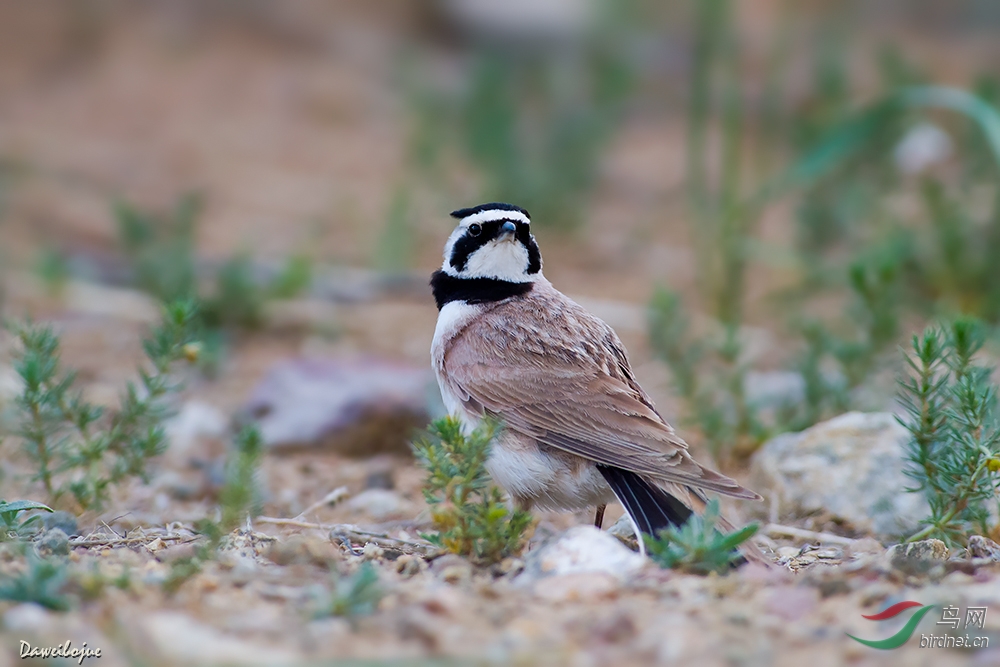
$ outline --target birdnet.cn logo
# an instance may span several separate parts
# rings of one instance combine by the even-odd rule
[[[901,647],[913,636],[919,623],[932,609],[939,608],[941,618],[936,622],[936,626],[947,626],[941,629],[941,634],[920,634],[919,644],[920,648],[989,648],[989,637],[981,634],[974,634],[975,630],[985,629],[987,607],[968,606],[963,616],[961,607],[953,606],[926,605],[913,601],[903,601],[890,606],[878,614],[861,616],[866,620],[881,621],[894,618],[913,608],[917,608],[902,628],[890,637],[879,640],[864,639],[848,634],[851,639],[874,649],[889,650]]]

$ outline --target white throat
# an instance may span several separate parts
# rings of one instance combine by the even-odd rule
[[[463,271],[457,272],[446,257],[441,270],[452,276],[462,278],[491,278],[513,282],[533,282],[539,274],[528,274],[527,269],[529,262],[528,251],[522,244],[505,240],[494,240],[481,247],[469,256]]]

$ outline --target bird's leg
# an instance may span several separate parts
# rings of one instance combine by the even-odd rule
[[[595,520],[594,524],[598,529],[602,529],[605,510],[607,504],[597,505]]]

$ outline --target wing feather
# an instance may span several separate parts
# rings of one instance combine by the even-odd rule
[[[692,486],[742,498],[760,498],[733,480],[698,464],[688,453],[687,445],[661,417],[634,378],[621,340],[607,325],[552,288],[534,289],[526,298],[504,303],[471,322],[452,342],[442,362],[453,396],[468,397],[467,405],[499,417],[509,427],[548,445],[606,465],[618,467],[667,482]],[[524,307],[531,309],[531,317],[525,317]]]

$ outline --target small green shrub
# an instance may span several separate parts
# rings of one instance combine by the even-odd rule
[[[671,568],[699,574],[724,573],[734,566],[741,558],[737,548],[757,532],[758,524],[751,524],[731,533],[723,533],[716,526],[719,516],[718,501],[714,499],[709,502],[703,516],[693,515],[679,528],[673,526],[660,532],[657,537],[643,536],[649,557],[663,567]]]
[[[524,547],[533,521],[529,512],[508,509],[500,489],[491,484],[485,465],[491,444],[498,432],[499,425],[488,421],[467,436],[463,433],[461,424],[456,418],[447,417],[433,422],[426,436],[416,441],[413,447],[418,460],[427,473],[423,492],[429,504],[436,533],[426,536],[430,541],[453,553],[470,558],[479,563],[492,564],[517,553]]]
[[[126,202],[119,202],[115,208],[121,246],[131,266],[136,285],[162,302],[170,302],[183,299],[198,301],[198,324],[210,331],[253,329],[263,324],[265,304],[270,300],[293,298],[307,289],[312,281],[311,265],[306,257],[299,255],[291,257],[274,277],[256,276],[250,257],[240,254],[230,257],[210,276],[208,289],[203,289],[199,280],[199,269],[195,252],[195,234],[197,219],[202,207],[200,197],[190,195],[181,198],[169,215],[143,211]]]
[[[54,511],[44,504],[26,500],[8,501],[0,500],[0,541],[23,538],[29,534],[38,530],[37,523],[41,521],[41,514],[35,514],[22,520],[19,516],[22,512],[37,510],[50,512]]]
[[[339,616],[352,619],[373,613],[384,594],[379,584],[377,571],[371,563],[365,562],[350,576],[333,574],[332,590],[318,595],[317,607],[314,612],[315,617]]]
[[[263,455],[263,441],[259,430],[253,426],[245,426],[236,436],[233,449],[226,464],[225,481],[219,495],[221,510],[221,531],[228,532],[240,526],[246,519],[260,514],[262,505],[262,495],[259,486],[258,473]]]
[[[24,450],[36,469],[33,480],[41,483],[51,505],[70,495],[82,509],[99,508],[106,502],[111,487],[128,478],[137,477],[145,479],[148,460],[164,451],[167,444],[162,422],[169,414],[168,398],[180,388],[171,380],[171,371],[175,363],[192,355],[194,308],[190,302],[180,302],[163,308],[163,321],[143,344],[151,369],[139,369],[140,384],[128,383],[118,409],[112,413],[85,401],[80,392],[73,389],[75,374],[60,369],[59,339],[51,327],[20,324],[10,325],[20,344],[14,365],[23,382],[23,391],[16,401],[19,414],[17,433],[24,442]]]
[[[900,420],[912,435],[908,445],[909,468],[905,471],[917,484],[908,491],[926,494],[931,513],[923,522],[925,527],[910,537],[909,542],[934,536],[951,544],[964,544],[970,534],[992,534],[991,506],[995,511],[1000,482],[1000,431],[996,413],[997,387],[990,382],[990,370],[974,363],[974,356],[983,346],[982,327],[970,319],[958,319],[946,328],[929,328],[920,336],[913,336],[912,353],[905,357],[912,374],[901,382],[899,398],[906,410],[906,418]]]
[[[32,602],[56,611],[66,611],[72,606],[72,600],[66,591],[69,580],[68,566],[64,560],[53,558],[39,558],[29,548],[24,571],[16,575],[0,577],[0,599],[16,602]]]

